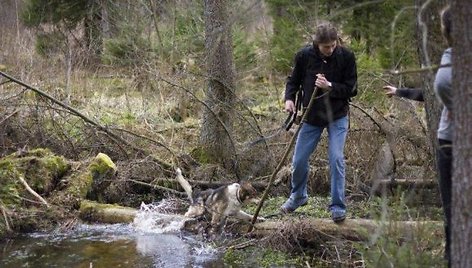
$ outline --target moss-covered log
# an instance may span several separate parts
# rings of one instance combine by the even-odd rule
[[[137,213],[136,209],[132,208],[108,204],[103,204],[92,201],[85,200],[81,202],[80,209],[80,218],[85,221],[91,222],[110,223],[112,224],[117,223],[132,223]]]
[[[422,230],[433,236],[438,237],[442,237],[443,227],[442,222],[434,221],[395,221],[383,223],[374,220],[366,219],[348,219],[340,224],[336,224],[330,219],[318,219],[314,218],[298,219],[289,216],[277,221],[268,221],[256,223],[251,234],[254,236],[259,237],[278,235],[283,237],[300,239],[305,243],[316,243],[322,240],[343,239],[354,241],[366,241],[377,234],[391,232],[405,236],[411,235],[415,232]],[[114,205],[102,204],[89,201],[83,201],[81,205],[80,212],[81,219],[91,222],[110,223],[132,223],[137,213],[136,209]],[[164,216],[165,220],[171,219],[185,221],[184,228],[186,231],[195,232],[200,229],[199,224],[196,220],[186,218],[181,215],[175,215],[169,214]],[[249,225],[244,223],[234,223],[227,225],[231,232],[243,234],[247,232]]]
[[[294,236],[302,238],[306,242],[315,242],[320,240],[320,235],[325,240],[338,239],[340,238],[352,241],[366,241],[377,233],[393,232],[408,235],[423,228],[429,230],[431,235],[438,237],[442,235],[443,228],[442,222],[434,221],[394,221],[382,223],[374,220],[366,219],[346,219],[343,223],[339,224],[334,223],[331,219],[322,219],[309,218],[305,219],[295,219],[276,221],[267,221],[256,224],[252,233],[257,236],[264,236],[278,234],[282,236]]]

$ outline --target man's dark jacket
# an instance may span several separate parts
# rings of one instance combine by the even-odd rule
[[[348,49],[338,45],[335,49],[330,57],[323,57],[316,46],[308,46],[300,50],[295,57],[295,64],[291,76],[289,76],[286,85],[285,100],[291,100],[295,101],[297,91],[301,89],[303,92],[303,106],[307,107],[315,86],[316,74],[324,74],[327,80],[332,83],[332,87],[328,94],[324,89],[318,89],[317,96],[321,96],[316,99],[312,108],[307,117],[307,123],[317,126],[326,126],[328,123],[347,115],[349,110],[349,99],[357,94],[357,71],[355,57],[353,53]]]

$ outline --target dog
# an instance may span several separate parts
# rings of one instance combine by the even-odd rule
[[[177,174],[176,178],[187,194],[190,201],[190,206],[184,216],[194,218],[201,216],[208,212],[211,216],[211,224],[212,230],[218,232],[224,224],[228,217],[233,217],[247,222],[251,222],[253,216],[241,210],[242,206],[252,201],[257,201],[256,197],[257,192],[249,182],[238,183],[234,183],[216,188],[217,189],[209,189],[202,191],[193,192],[192,188],[188,182],[183,176],[179,167],[176,171]],[[257,218],[261,221],[264,220],[261,216]]]

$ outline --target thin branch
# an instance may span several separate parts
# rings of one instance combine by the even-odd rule
[[[203,105],[209,111],[220,124],[223,128],[226,134],[228,135],[233,151],[234,152],[237,152],[236,151],[236,147],[234,141],[231,136],[230,132],[227,127],[225,123],[222,121],[220,117],[218,117],[208,104],[198,98],[193,92],[186,88],[182,86],[176,84],[161,77],[159,77],[159,79],[168,84],[174,87],[182,89],[188,93],[197,101]],[[237,157],[236,153],[235,154],[236,159]]]
[[[389,71],[389,74],[394,75],[398,75],[409,74],[426,72],[433,71],[438,70],[436,69],[450,67],[453,65],[449,64],[444,64],[442,65],[433,65],[415,69],[411,69],[403,71],[393,70]]]
[[[7,231],[8,232],[12,232],[12,230],[9,223],[7,212],[6,210],[7,210],[3,205],[3,201],[1,205],[0,203],[0,209],[2,212],[2,214],[4,218],[5,223],[5,227]]]
[[[129,181],[137,184],[146,186],[157,189],[169,192],[183,197],[187,196],[187,194],[183,192],[178,191],[176,190],[161,186],[157,185],[155,185],[147,183],[132,179],[127,179],[124,181]]]
[[[49,208],[50,207],[48,203],[47,203],[45,199],[44,199],[30,187],[22,176],[17,177],[24,186],[28,192],[38,199],[41,203],[45,205]]]
[[[172,154],[172,155],[176,156],[175,152],[170,149],[169,147],[158,141],[143,135],[141,135],[132,131],[120,128],[112,128],[112,129],[124,132],[134,136],[137,137],[150,141],[164,148]]]
[[[383,131],[384,130],[380,124],[366,111],[364,109],[357,105],[352,103],[348,103],[352,106],[358,109],[368,117],[369,117],[374,124],[381,130]]]
[[[11,114],[9,115],[1,121],[0,120],[0,125],[1,125],[11,117],[18,113],[20,111],[18,110],[15,111]]]
[[[123,139],[110,131],[107,128],[92,120],[76,109],[60,101],[43,91],[39,89],[33,87],[0,71],[0,75],[1,75],[10,80],[24,87],[33,91],[43,97],[47,99],[68,110],[77,116],[81,118],[86,122],[96,127],[100,130],[106,133],[106,134],[114,139],[113,141],[119,140],[121,142],[133,148],[136,148]]]
[[[108,137],[121,148],[123,152],[127,155],[126,151],[120,145],[124,144],[138,152],[146,153],[147,152],[143,149],[133,145],[119,136],[114,133],[107,128],[92,120],[76,109],[60,101],[43,91],[39,89],[35,88],[0,71],[0,75],[24,87],[33,91],[43,97],[64,108],[69,111],[74,115],[78,116],[87,123],[95,127],[100,131],[102,131],[107,134]]]
[[[431,4],[432,0],[427,0],[421,7],[418,13],[417,19],[420,30],[421,28],[422,40],[422,47],[424,54],[424,59],[426,66],[431,66],[431,61],[427,51],[427,46],[428,28],[426,24],[423,19],[423,13],[426,8]]]
[[[234,245],[232,245],[226,248],[228,251],[228,249],[231,250],[231,249],[236,250],[240,250],[254,245],[259,242],[261,242],[257,239],[253,239],[248,241],[247,241]]]

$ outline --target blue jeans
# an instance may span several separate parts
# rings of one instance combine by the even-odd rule
[[[332,122],[327,126],[328,136],[328,151],[331,187],[331,199],[330,210],[334,210],[345,213],[346,209],[345,200],[345,174],[344,147],[348,130],[349,118],[346,116]],[[314,126],[307,123],[303,123],[296,142],[292,165],[293,170],[291,184],[291,192],[290,199],[295,206],[301,205],[299,200],[307,200],[308,196],[307,191],[307,184],[309,169],[309,158],[316,148],[320,140],[323,131],[325,127]]]

